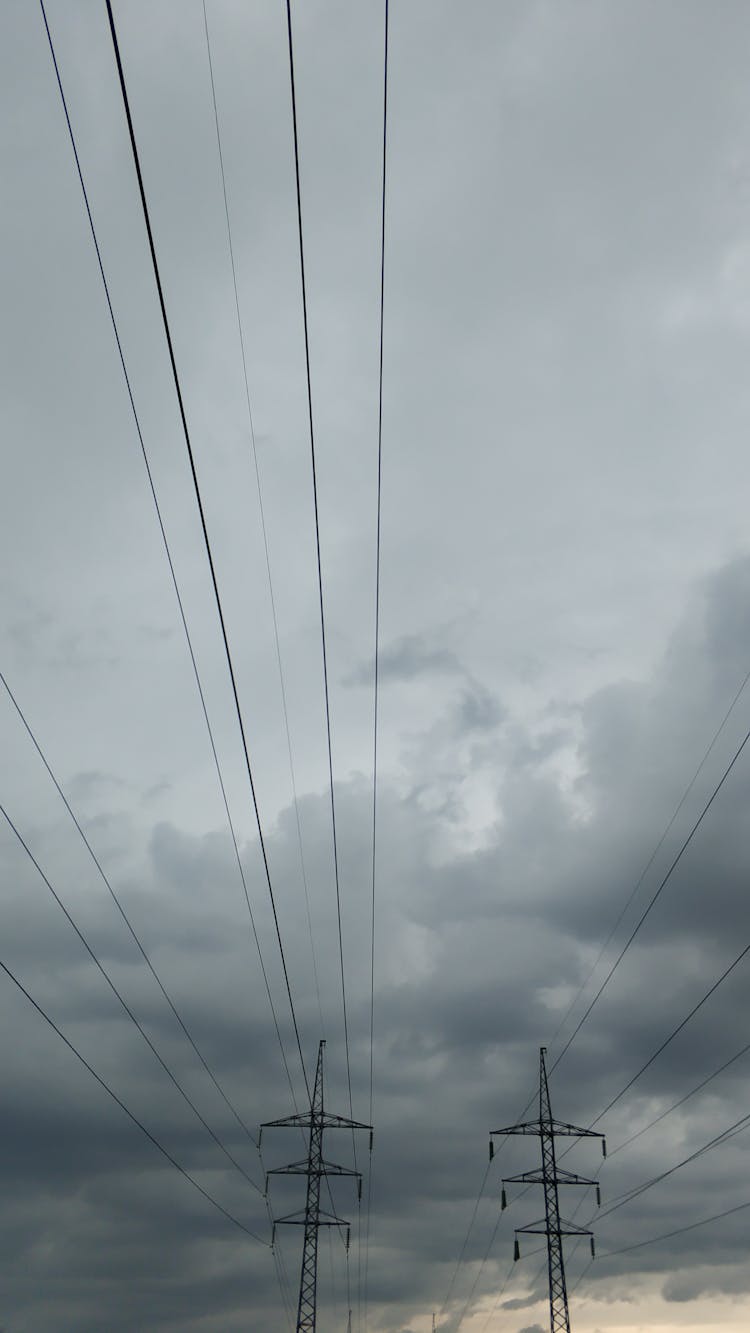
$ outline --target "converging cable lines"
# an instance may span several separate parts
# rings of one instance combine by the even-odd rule
[[[0,670],[0,680],[37,753],[68,813],[97,871],[143,959],[182,1031],[210,1079],[237,1123],[257,1149],[256,1139],[235,1107],[207,1062],[163,983],[91,844],[81,823],[70,804],[42,749],[4,675]]]
[[[0,968],[55,1033],[95,1080],[171,1165],[219,1212],[230,1222],[248,1236],[264,1246],[269,1246],[267,1242],[246,1226],[214,1198],[172,1155],[157,1138],[128,1107],[93,1067],[20,981],[5,962],[0,959]]]
[[[668,882],[739,759],[750,738],[750,728],[741,742],[683,842],[662,879],[621,950],[562,1050],[558,1055],[551,1067],[550,1073],[556,1069],[567,1052],[615,973]]]
[[[127,1002],[58,893],[5,808],[0,803],[0,813],[41,878],[58,906],[127,1016],[133,1024],[176,1089],[195,1116],[230,1163],[253,1189],[262,1195],[263,1191],[246,1171],[207,1122],[151,1039],[138,1018]]]
[[[375,619],[374,630],[373,767],[371,913],[370,1003],[369,1124],[374,1124],[373,1106],[374,1070],[374,1009],[377,823],[379,690],[381,539],[383,389],[386,207],[387,157],[389,0],[384,1],[384,23],[382,171],[380,256],[380,311],[379,334],[378,418],[376,529]],[[372,1152],[370,1154],[367,1188],[365,1235],[364,1288],[365,1328],[367,1324],[368,1304],[369,1245],[372,1195]]]
[[[304,336],[307,393],[314,509],[318,586],[325,702],[327,745],[338,935],[346,1064],[350,1117],[353,1118],[351,1070],[343,940],[332,750],[330,704],[321,551],[311,372],[302,215],[298,133],[291,11],[290,0],[286,4],[296,187],[299,250]],[[356,1149],[353,1142],[354,1158],[356,1168]]]
[[[180,590],[136,406],[97,235],[56,55],[43,1],[39,0],[50,51],[91,235],[127,394],[136,430],[164,550],[167,561],[209,741],[229,830],[265,988],[287,1080],[294,1100],[294,1090],[266,968],[255,923],[245,874],[240,854],[237,836],[231,814],[224,780]]]
[[[325,1036],[316,953],[314,941],[307,875],[303,847],[299,806],[288,713],[285,679],[282,662],[275,592],[272,576],[269,545],[262,492],[248,374],[244,332],[240,302],[220,125],[206,0],[203,0],[203,14],[210,81],[230,261],[250,439],[257,493],[274,635],[283,718],[286,737],[302,883],[303,887],[311,952],[312,968],[320,1022],[321,1036]]]
[[[600,962],[639,891],[658,854],[680,814],[738,702],[750,680],[750,670],[745,675],[713,735],[668,822],[657,842],[626,901],[597,955],[596,959],[560,1022],[550,1044],[555,1042],[599,966]]]
[[[162,320],[199,516],[219,621],[254,812],[289,1006],[304,1083],[309,1097],[310,1091],[275,898],[246,735],[232,656],[200,488],[171,334],[140,162],[111,1],[105,0],[128,131]]]

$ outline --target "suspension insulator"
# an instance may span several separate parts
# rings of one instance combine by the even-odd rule
[[[504,1186],[501,1191],[501,1211],[504,1211],[507,1207],[507,1200],[506,1191]]]
[[[594,1259],[595,1257],[595,1242],[593,1234],[590,1239],[591,1258]]]
[[[514,1262],[517,1262],[520,1258],[520,1251],[519,1242],[517,1237],[514,1242]]]
[[[597,1206],[600,1207],[601,1205],[601,1193],[599,1185],[597,1185],[596,1190],[596,1198]]]
[[[491,1163],[494,1157],[494,1144],[492,1139],[490,1139],[489,1144],[489,1159]]]

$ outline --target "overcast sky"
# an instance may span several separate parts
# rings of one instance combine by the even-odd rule
[[[488,1131],[516,1120],[534,1089],[541,1044],[553,1061],[631,931],[750,725],[750,8],[740,0],[392,0],[383,422],[380,780],[377,861],[374,1140],[367,1317],[360,1294],[366,1264],[355,1191],[339,1182],[337,1209],[353,1223],[349,1265],[354,1330],[429,1333],[434,1310],[445,1333],[540,1333],[548,1324],[542,1255],[511,1269],[513,1229],[540,1217],[542,1197],[519,1198],[497,1225],[501,1176],[537,1165],[538,1143],[515,1140],[495,1160],[468,1236],[486,1162]],[[40,12],[35,3],[4,4],[0,18],[2,488],[0,668],[146,951],[220,1085],[251,1130],[294,1109],[128,397],[122,377]],[[285,15],[283,0],[206,0],[297,794],[299,838],[234,304],[201,0],[118,0],[116,18],[179,369],[234,658],[306,1066],[326,1036],[329,1109],[347,1114]],[[2,1328],[6,1333],[276,1333],[287,1326],[268,1242],[268,1214],[189,1107],[117,1001],[10,827],[1,827],[2,958],[116,1094],[209,1194],[262,1239],[246,1238],[177,1174],[6,978],[0,983]],[[367,1121],[383,3],[299,0],[292,5],[354,1116]],[[293,1093],[305,1105],[256,829],[160,318],[102,0],[49,0],[47,9],[130,377],[225,780]],[[622,964],[550,1080],[554,1108],[561,1119],[590,1124],[750,942],[749,755],[742,755]],[[598,1257],[571,1298],[576,1333],[739,1329],[749,1326],[748,1212],[608,1259],[616,1251],[750,1201],[750,1131],[716,1148],[596,1225]],[[263,1163],[201,1066],[148,971],[9,697],[0,686],[0,802],[164,1060],[221,1142],[258,1183],[264,1170],[300,1156],[300,1138],[278,1130],[263,1139]],[[750,1054],[619,1153],[613,1151],[749,1043],[750,959],[744,961],[598,1126],[607,1132],[611,1157],[600,1172],[606,1202],[682,1160],[746,1113]],[[340,1238],[320,1238],[319,1327],[347,1329],[347,1270]],[[279,1239],[295,1303],[301,1238],[292,1228]],[[303,1204],[301,1182],[273,1181],[277,1215]],[[598,1173],[602,1157],[585,1143],[569,1159],[574,1171]],[[586,1224],[594,1202],[564,1191],[563,1209]],[[351,1137],[331,1134],[327,1155],[352,1165]],[[726,722],[669,830],[658,844],[723,718]],[[572,1289],[587,1264],[586,1246],[568,1249]],[[593,974],[601,948],[646,867],[640,887]]]

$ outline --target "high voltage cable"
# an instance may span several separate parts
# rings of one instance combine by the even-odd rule
[[[623,1247],[613,1251],[606,1251],[602,1253],[602,1258],[608,1258],[634,1251],[686,1233],[750,1208],[750,1201],[724,1210],[716,1214],[703,1218],[698,1221],[640,1242]]]
[[[733,711],[750,680],[750,671],[748,671],[739,686],[701,758],[672,815],[662,833],[606,939],[600,949],[596,959],[560,1022],[550,1044],[555,1042],[599,966],[601,960],[640,889],[648,873],[693,789],[705,765],[713,751]]]
[[[550,1073],[555,1069],[566,1053],[608,983],[656,901],[734,766],[750,737],[750,731],[748,731],[694,824],[631,935],[565,1046],[553,1063]],[[638,881],[587,979],[557,1029],[558,1034],[566,1021],[597,965],[602,955],[640,886],[703,768],[750,678],[749,671],[736,692],[678,805]],[[441,1313],[445,1312],[462,1262],[489,1174],[489,1165],[483,1177],[456,1267],[453,1273],[447,1296],[441,1308]],[[693,1012],[671,1035],[663,1045],[666,1046],[691,1016]],[[532,1097],[519,1118],[522,1119],[532,1101]],[[650,1064],[661,1053],[662,1047],[651,1059]],[[645,1066],[631,1082],[631,1086],[645,1069]],[[521,1198],[525,1191],[521,1191],[517,1197]],[[700,1003],[706,1003],[707,994]],[[624,1094],[625,1089],[615,1100]],[[736,966],[739,957],[732,966]]]
[[[251,1238],[268,1248],[268,1243],[240,1221],[213,1197],[172,1155],[157,1138],[128,1107],[93,1067],[20,981],[5,962],[0,959],[0,968],[24,996],[38,1013],[91,1075],[174,1168],[216,1209],[229,1221]]]
[[[222,189],[231,270],[252,456],[257,493],[271,609],[284,725],[285,729],[302,881],[303,885],[315,987],[321,1028],[321,1035],[325,1036],[316,953],[314,943],[308,884],[303,847],[298,797],[290,731],[285,680],[282,661],[276,604],[262,491],[249,383],[244,332],[239,295],[219,116],[206,0],[202,0],[207,53]]]
[[[750,953],[750,945],[746,945],[716,981],[709,988],[698,1002],[672,1031],[657,1049],[610,1102],[591,1124],[588,1128],[593,1128],[604,1117],[635,1083],[683,1029],[745,957]],[[570,1151],[569,1147],[566,1152]]]
[[[342,925],[333,769],[325,615],[324,606],[316,461],[315,447],[309,338],[302,216],[299,152],[291,11],[290,0],[286,0],[291,99],[292,111],[298,230],[308,408],[315,527],[317,567],[325,704],[327,744],[337,918],[346,1062],[350,1117],[353,1118],[353,1108]],[[353,1136],[354,1161],[356,1166],[356,1149]]]
[[[649,1058],[591,1123],[588,1128],[593,1129],[646,1071],[671,1043],[740,963],[750,952],[750,945],[743,948],[738,955],[687,1014],[677,1025]],[[441,1309],[441,1314],[445,1311],[451,1295],[454,1283],[462,1262],[468,1242],[469,1236],[476,1217],[480,1201],[485,1189],[491,1166],[488,1163],[480,1188],[458,1262],[454,1271],[448,1293]],[[491,1240],[474,1281],[469,1300],[474,1293],[491,1248],[497,1229],[496,1225]],[[698,1087],[704,1086],[714,1077],[741,1056],[750,1046],[740,1051]],[[525,1195],[530,1187],[526,1186],[509,1202],[512,1204]],[[569,1153],[574,1145],[571,1145],[561,1153],[560,1161]],[[731,1132],[739,1132],[736,1126],[730,1127]],[[662,1119],[668,1112],[657,1118]],[[468,1306],[468,1302],[464,1309],[464,1314]],[[634,1134],[634,1138],[639,1136]],[[622,1144],[620,1148],[626,1146]]]
[[[750,1052],[750,1043],[748,1043],[676,1102],[658,1115],[646,1125],[632,1134],[616,1147],[608,1150],[608,1160],[627,1147],[673,1112],[678,1109],[697,1093],[705,1088],[717,1077],[743,1056]]]
[[[373,1125],[374,1033],[374,1005],[377,815],[379,688],[380,596],[381,556],[382,441],[383,409],[384,315],[387,157],[389,12],[389,0],[384,1],[384,51],[381,220],[380,255],[380,317],[379,340],[378,407],[376,559],[374,649],[373,769],[371,913],[370,1000],[369,1122]],[[367,1189],[365,1231],[364,1294],[365,1327],[367,1323],[368,1302],[369,1248],[372,1193],[372,1154],[370,1153]]]
[[[591,1002],[565,1046],[553,1063],[551,1072],[555,1069],[565,1054],[611,978],[677,865],[740,756],[750,736],[749,730],[742,741],[698,817],[643,914],[599,990]],[[749,671],[742,682],[731,702],[697,768],[695,773],[656,847],[609,938],[601,952],[605,949],[630,904],[682,807],[707,759],[712,751],[731,713],[750,679]],[[745,948],[729,967],[637,1073],[605,1109],[597,1119],[592,1122],[592,1128],[629,1089],[678,1034],[744,957],[749,950]],[[461,1253],[461,1257],[454,1273],[448,1295],[443,1306],[445,1310],[468,1240],[486,1184],[489,1172],[488,1168],[483,1179]],[[558,1027],[558,1033],[581,995],[580,990],[562,1022]],[[522,1190],[516,1198],[522,1197],[526,1190]],[[485,1261],[480,1266],[480,1274]],[[562,1154],[565,1156],[570,1147]],[[738,1058],[743,1052],[732,1058]]]
[[[52,782],[85,846],[96,869],[142,957],[181,1029],[206,1072],[236,1121],[257,1149],[257,1141],[228,1096],[200,1050],[154,966],[88,838],[84,829],[70,804],[6,678],[0,670],[0,681],[5,689]]]
[[[111,1],[105,0],[114,53],[147,236],[153,271],[189,463],[225,653],[250,789],[277,940],[297,1048],[305,1086],[309,1097],[310,1091],[279,921],[247,741],[227,629],[199,483],[168,318],[143,178]]]
[[[227,794],[204,693],[170,548],[163,520],[130,380],[102,257],[61,77],[43,0],[39,0],[53,65],[99,270],[127,393],[168,565],[209,740],[231,839],[246,902],[253,936],[287,1080],[294,1100],[294,1091],[278,1020],[253,914],[245,873],[242,864],[237,837],[229,806]]]
[[[603,1219],[627,1204],[702,1156],[713,1148],[721,1145],[746,1129],[750,1123],[750,1112],[745,1114],[724,1130],[673,1166],[635,1187],[614,1198],[598,1216]]]
[[[155,1045],[105,967],[59,895],[4,806],[0,803],[0,813],[48,889],[60,909],[124,1011],[150,1049],[169,1079],[220,1150],[253,1189],[262,1195],[263,1191],[241,1165],[205,1119]]]
[[[550,1073],[556,1069],[592,1011],[640,930],[702,823],[750,739],[750,728],[741,742],[683,842],[649,902],[598,990],[589,1004],[570,1037],[552,1065]]]

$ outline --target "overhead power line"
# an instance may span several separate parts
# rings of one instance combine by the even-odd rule
[[[250,440],[266,566],[284,725],[285,730],[302,882],[305,900],[307,923],[311,950],[312,968],[322,1035],[324,1027],[316,953],[314,941],[307,875],[303,847],[299,806],[287,703],[285,676],[283,670],[275,592],[271,568],[270,552],[262,490],[249,383],[244,330],[239,296],[238,281],[227,188],[223,149],[206,0],[203,0],[203,14],[210,81],[230,262]]]
[[[700,1010],[734,970],[750,952],[750,945],[746,945],[732,962],[709,988],[700,999],[627,1083],[597,1116],[590,1128],[597,1124],[632,1087]]]
[[[332,751],[330,700],[321,552],[320,529],[309,338],[303,232],[296,95],[291,11],[290,0],[286,4],[297,209],[298,233],[302,302],[307,394],[313,492],[318,586],[324,689],[335,886],[345,1048],[350,1118],[353,1112],[349,1034],[344,957],[336,815]],[[354,1151],[356,1165],[356,1147]]]
[[[94,1079],[171,1165],[218,1211],[230,1222],[248,1236],[262,1245],[267,1246],[267,1242],[245,1225],[214,1198],[173,1156],[98,1073],[49,1015],[35,999],[6,963],[0,959],[0,968]]]
[[[667,884],[702,823],[739,759],[750,738],[750,728],[746,733],[687,835],[649,902],[629,936],[625,944],[565,1045],[554,1061],[550,1073],[555,1070],[567,1052],[612,978]]]
[[[703,1090],[717,1077],[750,1051],[750,1043],[747,1043],[736,1053],[684,1095],[640,1129],[635,1132],[614,1148],[610,1150],[608,1155],[610,1159],[634,1142],[644,1134],[686,1103],[690,1099],[699,1092]]]
[[[173,345],[136,139],[111,1],[106,0],[110,30],[145,226],[181,422],[209,568],[245,762],[279,951],[301,1069],[308,1096],[310,1091],[278,914],[261,820],[233,661],[192,445]]]
[[[123,906],[121,901],[94,850],[84,829],[70,804],[6,678],[0,670],[0,680],[12,703],[75,827],[96,869],[153,978],[194,1052],[237,1123],[257,1149],[257,1141],[230,1099],[203,1055],[173,1001]]]
[[[637,1243],[620,1248],[616,1250],[602,1252],[602,1258],[610,1258],[650,1246],[697,1229],[750,1208],[750,1200],[742,1204],[726,1209],[687,1225]]]
[[[639,1196],[670,1177],[687,1165],[695,1161],[716,1146],[720,1146],[746,1129],[750,1123],[750,1113],[746,1113],[731,1125],[673,1166],[635,1187],[616,1197],[598,1215],[602,1220],[613,1212],[635,1200]]]
[[[293,1098],[294,1090],[277,1015],[253,914],[246,877],[240,854],[237,836],[231,814],[223,775],[180,590],[136,406],[97,234],[55,50],[43,0],[39,0],[41,11],[88,222],[128,398],[173,587],[207,732],[239,875],[248,912],[250,924],[287,1080]]]
[[[750,681],[750,670],[742,680],[681,796],[669,820],[652,851],[624,905],[599,951],[593,964],[560,1022],[550,1044],[555,1042],[599,966],[603,957],[646,878],[650,869],[680,814],[739,700]]]
[[[192,1112],[230,1163],[257,1192],[263,1194],[262,1190],[237,1160],[203,1116],[157,1048],[80,928],[3,805],[0,803],[0,813],[39,875],[58,906],[127,1016],[148,1046],[161,1067]]]

